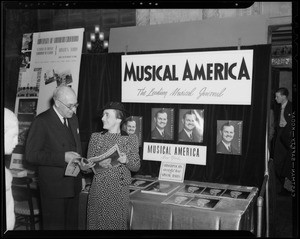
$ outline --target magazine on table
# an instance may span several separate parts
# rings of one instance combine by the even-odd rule
[[[196,184],[187,184],[183,186],[178,190],[178,193],[189,194],[200,194],[205,188],[205,186],[201,186]]]
[[[157,181],[158,180],[153,179],[141,178],[132,178],[132,181],[130,185],[128,186],[132,189],[143,189],[147,187],[153,183]]]
[[[103,168],[98,164],[104,160],[109,159],[111,159],[111,162],[110,162],[112,166],[115,166],[121,163],[118,160],[120,156],[120,152],[119,148],[117,144],[116,144],[106,152],[101,155],[89,158],[88,161],[91,162],[91,161],[95,163],[95,165],[92,169],[95,174],[103,170]]]
[[[161,203],[167,204],[171,204],[181,206],[185,206],[188,202],[194,198],[194,196],[192,195],[183,195],[177,192],[176,193],[172,195]]]
[[[220,199],[213,198],[201,197],[195,196],[192,200],[188,201],[185,205],[186,206],[198,208],[205,209],[214,209],[218,203],[219,203]]]
[[[179,183],[174,182],[164,181],[158,181],[151,184],[147,187],[146,188],[141,190],[141,192],[145,193],[161,195],[168,195],[173,192],[181,186],[177,184]]]
[[[225,189],[219,188],[210,187],[206,187],[205,190],[204,190],[200,193],[204,195],[215,196],[220,196],[224,193]]]
[[[222,195],[222,197],[227,197],[237,199],[248,199],[248,198],[250,194],[250,192],[248,191],[244,191],[229,189],[227,189]]]

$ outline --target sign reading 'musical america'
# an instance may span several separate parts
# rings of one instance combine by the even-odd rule
[[[122,56],[122,102],[161,103],[202,104],[251,105],[252,82],[253,62],[253,50],[233,50],[231,51],[220,51],[200,52],[178,53],[154,54],[126,55]]]

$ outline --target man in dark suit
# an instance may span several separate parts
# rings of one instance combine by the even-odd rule
[[[168,116],[167,112],[163,109],[162,109],[158,111],[157,111],[154,117],[155,127],[152,131],[151,133],[152,139],[167,140],[171,140],[171,136],[165,131],[165,128],[167,124],[168,120]]]
[[[278,104],[275,106],[274,113],[275,138],[274,153],[273,158],[274,156],[274,160],[275,172],[277,177],[282,185],[281,192],[282,194],[286,190],[291,190],[290,187],[284,187],[286,181],[291,185],[291,150],[290,146],[291,142],[291,134],[292,128],[291,124],[292,114],[292,103],[288,99],[289,93],[287,89],[282,87],[277,90],[275,94],[275,99]]]
[[[38,172],[38,180],[41,199],[42,218],[44,230],[78,230],[78,217],[79,195],[82,188],[82,176],[80,172],[77,177],[65,176],[65,170],[67,165],[70,160],[74,160],[79,163],[82,152],[79,131],[78,120],[75,113],[78,105],[77,101],[77,97],[74,91],[68,86],[63,85],[56,88],[53,94],[54,105],[44,112],[37,116],[31,125],[27,139],[25,152],[27,161],[33,164],[37,165]],[[63,123],[65,119],[67,126]]]
[[[220,130],[221,140],[217,145],[217,153],[226,154],[235,154],[233,155],[239,154],[237,149],[232,145],[232,141],[234,137],[235,132],[234,131],[234,126],[229,122],[227,122],[221,126]]]
[[[178,139],[179,141],[192,142],[201,142],[203,141],[203,137],[197,129],[195,124],[197,121],[197,117],[194,111],[193,110],[189,110],[184,114],[182,119],[183,129],[179,132]]]

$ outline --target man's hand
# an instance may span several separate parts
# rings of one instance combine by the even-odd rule
[[[65,162],[68,163],[70,163],[68,162],[74,159],[75,164],[76,163],[79,163],[80,161],[81,156],[77,152],[71,151],[67,151],[69,152],[65,152]]]

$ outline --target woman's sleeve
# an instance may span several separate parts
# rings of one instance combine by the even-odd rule
[[[87,159],[88,159],[95,156],[95,153],[96,147],[95,147],[98,142],[96,140],[95,134],[94,132],[91,136],[89,141],[87,155]]]
[[[139,152],[138,139],[137,135],[133,134],[134,135],[130,135],[128,139],[128,147],[129,149],[127,153],[126,154],[128,161],[126,164],[126,167],[131,171],[136,172],[139,170],[140,166],[140,159]]]

